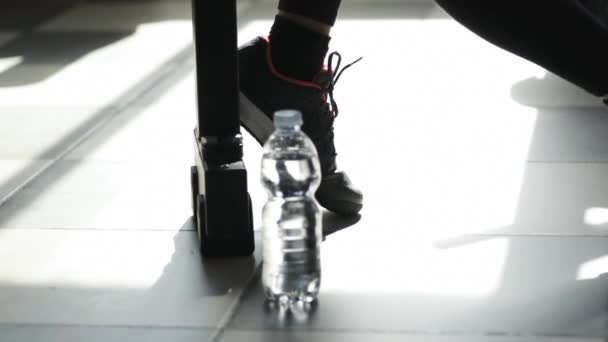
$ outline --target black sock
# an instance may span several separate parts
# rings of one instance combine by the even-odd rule
[[[271,30],[269,38],[271,47],[271,53],[272,61],[276,69],[287,76],[300,80],[311,81],[319,72],[322,68],[324,59],[328,49],[330,37],[326,36],[303,27],[284,17],[277,15]]]

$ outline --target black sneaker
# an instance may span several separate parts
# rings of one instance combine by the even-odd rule
[[[336,152],[334,144],[333,122],[337,114],[337,107],[333,98],[333,87],[341,72],[334,78],[335,70],[322,70],[313,82],[295,80],[279,73],[272,64],[269,41],[259,36],[239,49],[240,86],[241,92],[240,101],[241,125],[262,145],[274,130],[272,116],[277,110],[294,109],[301,111],[303,115],[303,123],[302,130],[313,140],[319,155],[322,174],[322,181],[315,195],[319,203],[325,208],[338,214],[351,215],[358,213],[362,207],[362,193],[354,187],[344,172],[337,172],[336,161]],[[329,65],[332,66],[333,59],[337,57],[339,68],[340,56],[336,53],[329,55]]]

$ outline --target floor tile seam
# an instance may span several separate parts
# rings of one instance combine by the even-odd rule
[[[196,229],[183,229],[161,228],[158,229],[154,228],[81,228],[59,227],[0,227],[0,231],[77,231],[88,232],[86,231],[102,232],[106,231],[107,232],[196,232]]]
[[[222,332],[264,332],[279,333],[284,332],[307,333],[349,334],[392,335],[433,336],[478,337],[542,337],[549,338],[553,337],[570,338],[593,338],[604,337],[599,335],[565,334],[560,333],[508,331],[490,330],[485,331],[435,330],[411,329],[351,329],[329,328],[302,328],[294,327],[289,329],[271,328],[264,329],[248,328],[227,328],[225,327]],[[0,322],[0,328],[20,327],[69,328],[112,329],[143,329],[166,330],[217,330],[217,325],[202,325],[198,326],[188,325],[165,325],[135,324],[86,324],[31,322]]]
[[[262,266],[262,261],[260,260],[256,266],[254,270],[245,284],[240,290],[233,301],[223,317],[218,324],[215,330],[210,337],[209,341],[214,342],[219,342],[222,338],[229,325],[233,322],[242,304],[244,297],[256,286],[256,282],[259,278],[261,274]]]
[[[568,334],[541,332],[499,331],[500,330],[476,331],[441,330],[405,329],[351,329],[329,328],[302,328],[295,327],[287,329],[273,328],[263,329],[241,328],[229,328],[224,332],[264,332],[279,333],[283,332],[298,333],[316,333],[339,334],[387,335],[396,335],[426,337],[494,337],[539,338],[601,338],[605,336],[594,335]]]
[[[31,328],[37,327],[50,328],[77,328],[100,329],[142,329],[165,330],[203,330],[210,331],[216,327],[213,324],[197,326],[189,325],[171,325],[131,324],[95,324],[61,323],[31,322],[0,322],[0,332],[2,328],[18,327]]]

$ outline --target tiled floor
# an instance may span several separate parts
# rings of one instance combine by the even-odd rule
[[[364,5],[345,3],[333,33],[332,48],[339,50],[346,62],[362,55],[365,59],[343,75],[335,93],[341,109],[336,125],[338,163],[365,192],[365,206],[360,217],[345,219],[324,213],[325,229],[338,231],[323,243],[323,280],[319,303],[309,312],[280,312],[265,306],[259,280],[261,244],[258,239],[253,258],[201,261],[190,216],[188,168],[192,162],[191,131],[195,123],[193,63],[189,6],[186,1],[110,2],[82,2],[68,7],[58,1],[30,12],[14,6],[0,12],[0,247],[0,341],[250,341],[591,342],[608,341],[608,114],[598,101],[534,65],[483,42],[430,4]],[[241,7],[240,42],[267,32],[274,14],[273,4]],[[258,182],[260,147],[246,134],[245,149],[257,230],[265,194]]]

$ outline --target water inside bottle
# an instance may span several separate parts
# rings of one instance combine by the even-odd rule
[[[317,154],[311,141],[302,132],[294,131],[292,136],[273,135],[265,146],[266,151],[262,159],[262,183],[268,192],[269,198],[263,210],[263,232],[264,250],[263,273],[262,277],[265,293],[269,300],[285,304],[296,302],[310,303],[316,299],[319,290],[321,273],[320,262],[320,248],[322,232],[320,211],[314,197],[314,192],[320,181],[320,170]]]

